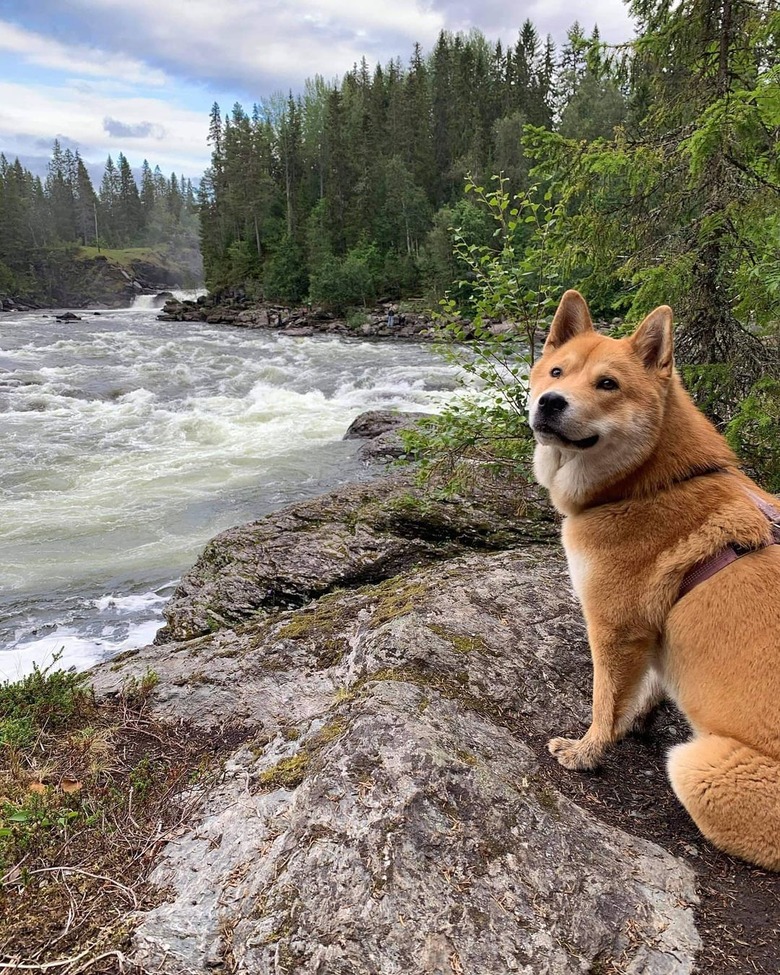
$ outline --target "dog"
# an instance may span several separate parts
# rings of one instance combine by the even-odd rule
[[[583,608],[593,665],[592,723],[581,739],[553,738],[547,748],[566,769],[595,769],[606,752],[664,697],[671,697],[690,723],[694,737],[669,750],[667,768],[673,790],[703,834],[725,852],[771,870],[780,870],[780,543],[777,502],[741,472],[729,445],[687,395],[673,365],[672,310],[664,305],[649,314],[630,337],[614,339],[595,332],[586,301],[575,291],[566,291],[554,317],[543,351],[530,373],[529,420],[535,437],[534,472],[563,518],[562,536],[572,584]]]

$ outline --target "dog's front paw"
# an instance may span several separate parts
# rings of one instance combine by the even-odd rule
[[[548,743],[548,749],[561,765],[572,770],[587,771],[598,767],[601,755],[601,749],[594,748],[593,743],[584,738],[579,739],[553,738]]]

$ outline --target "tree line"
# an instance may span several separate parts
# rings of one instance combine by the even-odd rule
[[[35,293],[41,289],[47,265],[64,260],[80,246],[101,249],[181,244],[191,246],[197,243],[198,225],[196,197],[191,181],[172,173],[168,178],[144,159],[139,187],[126,156],[120,153],[115,161],[108,156],[101,183],[96,191],[81,154],[62,147],[57,139],[43,180],[22,166],[18,158],[12,164],[0,153],[0,291],[11,293]]]
[[[401,295],[442,289],[454,276],[447,230],[454,219],[471,220],[486,233],[489,228],[478,213],[462,212],[464,178],[468,172],[480,178],[501,171],[519,188],[528,184],[529,161],[521,141],[527,125],[559,130],[572,138],[607,136],[624,117],[628,99],[599,59],[601,45],[597,29],[588,38],[575,23],[560,53],[526,20],[513,47],[490,43],[478,30],[465,35],[443,32],[428,56],[416,45],[407,66],[397,59],[370,67],[364,59],[336,83],[317,77],[306,82],[303,94],[271,97],[254,105],[249,115],[239,103],[223,119],[217,103],[212,109],[210,131],[212,162],[200,186],[201,238],[207,281],[212,287],[247,283],[271,300],[296,302],[306,297],[339,307],[368,301],[381,294]]]

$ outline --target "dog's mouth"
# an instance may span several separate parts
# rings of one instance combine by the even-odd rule
[[[534,428],[534,432],[550,437],[554,438],[566,446],[581,450],[585,450],[594,446],[600,438],[598,434],[577,440],[573,440],[560,433],[560,432],[546,425],[541,425]]]

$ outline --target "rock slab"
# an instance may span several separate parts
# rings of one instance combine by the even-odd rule
[[[150,705],[158,717],[215,729],[240,726],[245,740],[226,763],[222,781],[202,799],[198,820],[168,847],[152,877],[164,902],[142,917],[134,935],[133,960],[148,970],[178,975],[219,971],[297,975],[394,975],[628,973],[632,975],[681,975],[692,972],[699,939],[693,923],[694,877],[687,866],[654,844],[606,825],[550,787],[533,744],[565,727],[585,725],[589,711],[589,660],[586,638],[561,556],[550,545],[535,543],[508,551],[467,551],[423,567],[408,567],[386,580],[324,595],[305,607],[266,616],[195,639],[137,651],[95,674],[99,693],[116,694],[125,679],[153,668],[161,679]]]
[[[485,490],[478,503],[455,498],[431,497],[416,488],[410,475],[398,475],[348,487],[311,501],[293,505],[253,523],[228,530],[211,541],[191,571],[185,575],[165,610],[167,624],[156,637],[157,643],[194,638],[224,628],[245,624],[271,611],[299,606],[332,590],[384,580],[416,565],[443,560],[472,548],[500,549],[555,537],[557,530],[554,515],[532,488],[508,497],[499,484]]]

